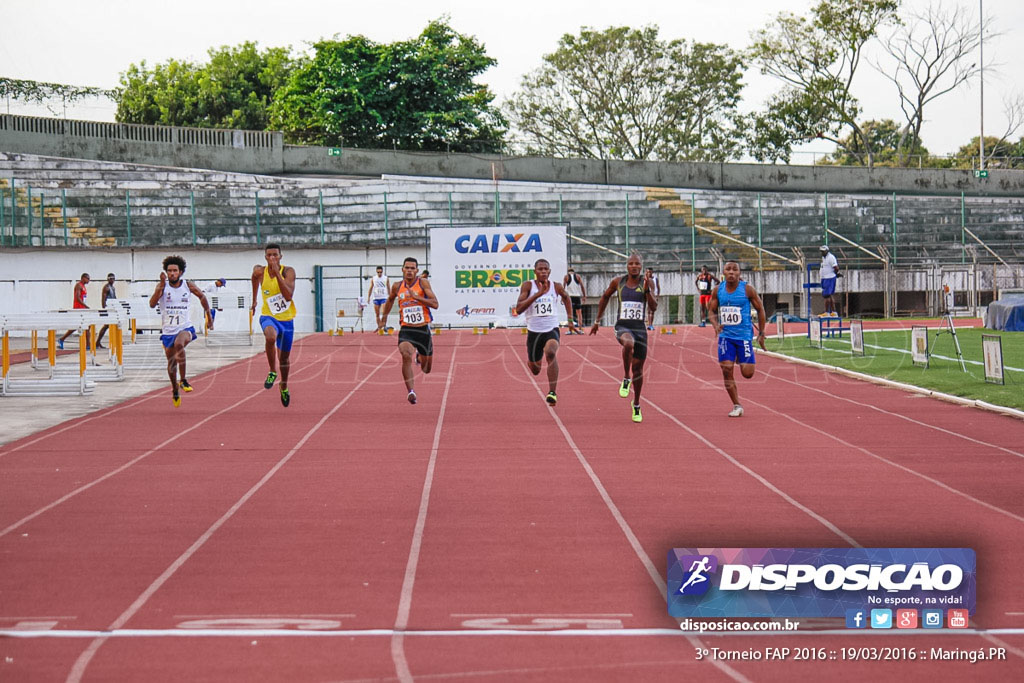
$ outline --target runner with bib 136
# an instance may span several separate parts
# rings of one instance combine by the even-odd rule
[[[758,330],[757,341],[761,348],[765,350],[765,339],[764,330],[766,315],[760,298],[753,286],[740,279],[740,267],[737,261],[730,261],[725,264],[724,273],[725,280],[713,292],[708,310],[711,323],[718,335],[718,357],[726,389],[733,403],[733,410],[728,414],[731,418],[743,416],[743,409],[740,404],[734,374],[734,365],[739,362],[743,377],[749,379],[754,375],[756,362],[753,346],[751,307],[756,309]]]
[[[605,310],[613,294],[618,294],[619,310],[615,327],[615,335],[622,348],[622,358],[624,370],[624,377],[619,388],[619,397],[628,398],[631,385],[634,397],[631,420],[638,423],[643,420],[640,405],[640,397],[643,384],[643,370],[648,351],[648,338],[645,324],[648,309],[656,311],[657,303],[653,295],[653,284],[650,278],[642,275],[642,258],[637,254],[632,254],[627,261],[627,274],[613,279],[601,297],[595,321],[590,331],[591,336],[596,334]]]
[[[414,390],[414,357],[418,362],[423,373],[427,374],[431,371],[433,350],[430,323],[432,319],[431,309],[438,309],[438,302],[427,279],[419,277],[418,260],[409,256],[403,263],[403,279],[393,285],[383,311],[378,322],[378,330],[382,329],[395,301],[399,302],[400,331],[398,337],[398,346],[402,359],[402,374],[408,394],[407,398],[410,404],[417,404],[417,396]]]

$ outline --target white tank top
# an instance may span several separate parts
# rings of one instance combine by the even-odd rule
[[[565,288],[567,294],[571,297],[580,297],[582,294],[582,290],[581,286],[577,280],[579,276],[574,273],[569,273],[569,281]]]
[[[388,296],[388,280],[387,276],[378,277],[374,276],[372,279],[372,299],[386,299]]]
[[[159,301],[161,311],[163,335],[175,335],[192,326],[189,314],[191,292],[185,279],[181,277],[180,285],[176,288],[167,283]]]
[[[560,298],[556,293],[553,281],[547,293],[537,298],[525,312],[527,327],[528,331],[541,333],[550,331],[558,327],[558,317],[555,312],[555,306]],[[530,298],[539,291],[535,280],[531,280]]]

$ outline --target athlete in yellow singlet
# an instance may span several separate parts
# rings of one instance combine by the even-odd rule
[[[286,407],[290,405],[290,394],[287,383],[290,366],[290,353],[293,341],[296,310],[293,298],[296,277],[294,268],[281,265],[281,247],[276,244],[268,244],[265,249],[266,265],[255,265],[252,276],[252,303],[251,312],[255,315],[259,292],[262,292],[263,301],[259,322],[264,334],[269,371],[263,387],[271,389],[280,372],[280,391],[282,404]]]
[[[413,368],[414,358],[418,358],[422,373],[429,373],[432,366],[432,341],[429,323],[432,319],[431,309],[438,309],[438,302],[428,281],[418,276],[418,261],[412,257],[404,259],[403,268],[403,279],[392,286],[378,325],[378,329],[383,329],[394,302],[398,299],[401,325],[398,340],[398,347],[402,357],[402,373],[408,393],[408,401],[412,404],[417,404],[417,398],[414,388],[414,375]]]

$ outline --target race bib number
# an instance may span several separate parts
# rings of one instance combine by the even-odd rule
[[[280,314],[287,310],[289,306],[289,302],[279,293],[267,298],[268,307],[272,314]]]
[[[742,323],[742,311],[740,307],[736,306],[721,306],[719,315],[721,324],[725,326],[738,325]]]
[[[553,303],[550,301],[541,301],[537,300],[533,306],[534,314],[538,316],[549,316],[553,314]]]
[[[699,291],[707,291],[709,287],[709,282],[705,280],[701,280],[697,282],[698,286]]]
[[[401,308],[402,314],[402,320],[403,324],[412,325],[421,325],[427,322],[426,319],[424,310],[422,306],[410,306]]]
[[[620,307],[620,319],[634,321],[643,321],[643,302],[623,301]]]

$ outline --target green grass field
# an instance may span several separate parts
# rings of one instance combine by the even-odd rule
[[[809,347],[806,336],[788,337],[781,343],[775,339],[767,340],[768,349],[789,355],[962,397],[980,400],[1024,411],[1024,332],[996,332],[982,329],[958,329],[957,334],[967,368],[966,374],[960,369],[951,335],[945,332],[936,338],[935,330],[929,329],[930,364],[927,369],[912,364],[909,352],[911,332],[907,330],[884,332],[864,331],[865,356],[851,356],[848,332],[841,339],[823,339],[823,349]],[[997,334],[1001,336],[1005,385],[985,383],[982,361],[982,334]]]

